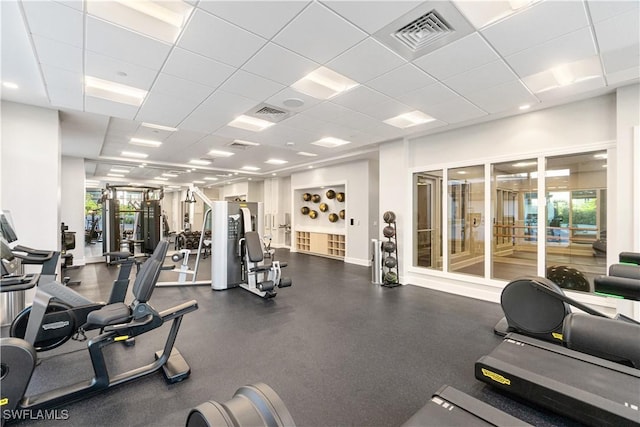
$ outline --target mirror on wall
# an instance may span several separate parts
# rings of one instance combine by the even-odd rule
[[[443,174],[441,170],[414,174],[414,237],[414,253],[413,265],[438,270],[442,271],[442,188]]]

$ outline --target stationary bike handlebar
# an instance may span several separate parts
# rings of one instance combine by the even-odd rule
[[[12,250],[14,256],[22,260],[24,264],[43,264],[51,259],[55,256],[57,252],[53,251],[39,250],[27,247],[20,245],[16,245]],[[25,255],[21,253],[27,253]]]
[[[32,248],[21,245],[17,245],[11,250],[15,251],[24,252],[31,256],[47,256],[53,253],[52,251],[42,250]]]

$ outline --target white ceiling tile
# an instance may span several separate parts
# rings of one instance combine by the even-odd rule
[[[331,102],[348,108],[357,111],[361,111],[376,105],[381,104],[389,100],[389,97],[382,94],[365,86],[360,85],[331,99]]]
[[[303,1],[239,1],[208,1],[202,2],[199,7],[215,15],[263,37],[267,39],[271,38],[287,23],[307,5],[310,1],[307,0]]]
[[[170,50],[171,46],[165,43],[160,42],[98,19],[88,16],[86,19],[86,49],[90,51],[128,63],[134,64],[153,69],[159,69],[165,61]]]
[[[176,47],[171,53],[164,66],[162,72],[211,87],[216,88],[234,72],[235,68],[225,64],[186,50]]]
[[[244,97],[219,90],[217,90],[180,124],[180,128],[211,133],[228,123],[236,117],[243,114],[251,108],[256,105],[255,101]]]
[[[152,94],[159,93],[173,97],[191,101],[191,104],[198,105],[212,93],[214,89],[197,83],[166,74],[162,73],[158,77],[154,84],[151,92]]]
[[[155,70],[138,65],[125,62],[91,52],[86,52],[85,57],[85,74],[91,76],[145,90],[149,90],[158,73]],[[126,73],[123,77],[122,73]]]
[[[268,43],[265,47],[243,66],[242,69],[288,86],[295,82],[316,69],[319,65],[289,50],[276,45],[272,43]]]
[[[317,3],[312,3],[277,35],[272,41],[316,62],[323,64],[327,62],[365,38],[368,35],[327,8]]]
[[[285,126],[311,133],[320,137],[320,135],[328,125],[325,121],[314,118],[305,114],[306,113],[301,113],[287,119],[281,123]]]
[[[365,83],[372,79],[380,76],[406,63],[406,61],[372,38],[368,38],[342,54],[327,64],[327,67],[344,75],[360,83]]]
[[[70,71],[47,65],[42,65],[41,68],[43,73],[46,86],[56,87],[62,89],[67,89],[75,92],[79,89],[82,93],[84,77],[81,73],[75,73]]]
[[[545,92],[537,93],[535,96],[543,102],[553,101],[567,97],[589,92],[604,87],[605,83],[602,77],[595,78],[550,90]]]
[[[593,23],[604,20],[625,12],[633,14],[633,13],[638,14],[637,8],[640,8],[640,2],[636,1],[620,0],[588,0],[587,3]]]
[[[60,3],[72,8],[73,8],[82,12],[84,11],[84,1],[82,0],[54,0],[58,3]]]
[[[130,105],[115,102],[104,99],[89,96],[85,96],[85,111],[88,112],[100,114],[108,116],[112,116],[120,118],[133,120],[137,112],[138,108]]]
[[[502,55],[506,56],[542,43],[589,25],[584,4],[580,1],[545,1],[537,3],[523,11],[482,29],[481,32],[495,49]]]
[[[197,8],[179,40],[178,46],[233,66],[238,67],[253,55],[266,43],[265,39],[249,32]]]
[[[59,3],[51,1],[22,1],[30,32],[45,37],[70,45],[81,48],[83,47],[83,14],[77,10]]]
[[[391,99],[383,103],[371,106],[365,109],[361,110],[362,113],[370,116],[380,120],[385,120],[398,115],[413,111],[413,110],[417,109],[411,106],[393,99]]]
[[[82,49],[47,38],[33,35],[33,40],[36,50],[39,62],[48,65],[74,72],[83,74],[83,54]]]
[[[467,95],[466,98],[480,108],[492,114],[508,110],[517,110],[518,107],[525,104],[538,104],[538,99],[529,92],[520,81],[517,80],[487,89],[476,91]]]
[[[633,13],[624,13],[603,21],[598,22],[594,24],[596,37],[601,51],[609,51],[635,45],[637,46],[640,41],[640,14],[638,10]]]
[[[436,83],[411,92],[398,97],[398,100],[428,114],[428,109],[435,105],[437,105],[455,100],[461,97],[447,87],[440,83]],[[388,118],[393,116],[389,116],[384,119]]]
[[[470,92],[486,89],[517,79],[517,77],[510,68],[505,65],[503,61],[499,60],[458,75],[443,81],[447,86],[459,93],[463,95]]]
[[[636,65],[632,67],[611,73],[607,73],[607,81],[609,85],[619,84],[626,82],[630,82],[634,80],[637,82],[640,78],[640,67],[637,56],[636,59]]]
[[[601,55],[603,62],[605,71],[608,77],[610,74],[629,69],[636,68],[636,71],[640,72],[640,46],[636,45],[634,46],[630,46],[625,48],[612,51],[603,52]]]
[[[230,126],[223,125],[215,131],[215,135],[226,138],[231,141],[235,139],[239,139],[254,142],[260,142],[256,139],[260,138],[261,132],[253,132],[248,130]]]
[[[52,105],[61,108],[68,108],[80,111],[83,111],[83,97],[84,95],[82,83],[82,75],[77,73],[72,73],[51,67],[43,66],[43,73],[48,81],[51,82],[47,87],[47,91]]]
[[[301,93],[289,87],[285,87],[285,88],[266,100],[267,103],[290,111],[299,112],[304,111],[324,101]],[[289,99],[297,99],[303,102],[303,105],[296,107],[292,107],[284,104],[284,102]]]
[[[507,57],[506,60],[518,75],[525,76],[537,73],[565,63],[571,62],[595,55],[597,53],[591,32],[589,28],[586,27],[581,29],[557,38],[551,41],[541,44],[535,46]]]
[[[441,80],[497,60],[498,56],[478,33],[473,33],[420,58],[415,59],[413,63],[431,75]]]
[[[422,1],[344,1],[323,1],[321,2],[346,19],[366,31],[371,35],[394,20],[402,16],[422,3]]]
[[[224,83],[220,88],[225,91],[246,97],[261,102],[285,88],[285,86],[283,85],[248,72],[239,69],[235,74]]]
[[[487,113],[463,98],[460,97],[431,107],[427,110],[424,110],[424,112],[439,120],[443,121],[450,124],[459,123],[487,115]]]
[[[366,85],[391,97],[395,97],[416,89],[426,86],[435,82],[433,78],[412,64],[406,64],[398,68],[368,82]]]

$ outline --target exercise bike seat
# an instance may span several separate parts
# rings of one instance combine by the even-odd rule
[[[98,310],[93,311],[88,314],[86,324],[82,326],[85,330],[99,328],[109,325],[127,322],[131,316],[130,307],[123,303],[112,303]]]

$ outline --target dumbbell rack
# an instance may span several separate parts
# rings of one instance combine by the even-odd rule
[[[390,268],[385,265],[385,261],[386,257],[391,255],[391,253],[384,251],[385,256],[381,257],[382,269],[382,286],[391,287],[389,288],[400,286],[399,279],[399,263],[398,254],[397,235],[397,231],[396,222],[395,220],[392,222],[386,222],[387,225],[393,227],[394,232],[392,237],[387,237],[388,241],[393,241],[395,249],[393,255],[396,260],[396,264],[394,268]],[[386,276],[388,272],[394,272],[396,276],[397,280],[394,282],[390,282],[386,280]]]

